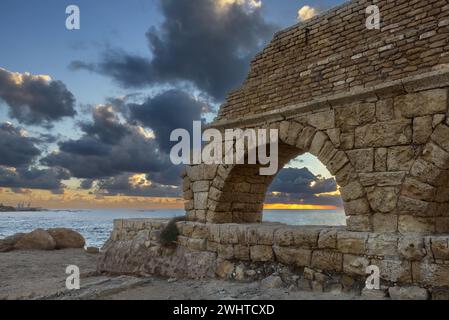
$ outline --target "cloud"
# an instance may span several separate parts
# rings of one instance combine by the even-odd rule
[[[92,113],[93,115],[93,123],[81,123],[81,128],[89,137],[93,137],[106,144],[114,144],[119,141],[125,136],[130,133],[130,129],[126,125],[121,124],[118,116],[110,105],[99,105],[94,108]]]
[[[338,194],[334,195],[329,195],[329,193],[335,193],[337,190],[337,185],[334,178],[325,179],[320,176],[316,176],[306,168],[285,168],[278,173],[278,174],[270,186],[266,198],[266,203],[288,203],[293,204],[297,203],[329,205],[341,205],[341,198]]]
[[[192,132],[193,121],[200,121],[202,112],[207,110],[208,106],[203,102],[196,99],[190,95],[180,90],[170,90],[147,100],[142,104],[128,104],[130,120],[135,121],[153,130],[159,145],[163,151],[168,152],[173,144],[170,140],[170,134],[175,129],[182,128]]]
[[[258,9],[261,5],[260,1],[249,0],[230,0],[226,1],[206,0],[187,1],[183,0],[162,0],[160,6],[164,20],[160,28],[151,27],[146,35],[152,54],[150,58],[130,54],[120,50],[114,50],[106,52],[99,63],[91,63],[80,61],[73,61],[69,67],[76,70],[83,69],[100,73],[112,78],[125,88],[136,87],[141,87],[158,84],[176,84],[186,82],[193,84],[196,88],[206,93],[217,100],[222,100],[229,91],[237,86],[245,79],[251,58],[262,48],[266,41],[270,39],[276,28],[264,20]]]
[[[134,173],[161,172],[171,164],[168,155],[161,151],[153,136],[141,127],[120,122],[117,116],[109,106],[97,106],[93,114],[94,121],[90,123],[81,123],[80,126],[84,134],[80,139],[64,141],[59,143],[59,150],[53,152],[41,160],[41,164],[51,167],[61,167],[69,170],[74,177],[84,179],[96,179],[114,176],[125,172]]]
[[[150,197],[181,197],[182,193],[179,186],[165,185],[151,181],[147,175],[143,174],[121,174],[121,175],[98,181],[98,193],[104,196],[117,196],[115,195]]]
[[[308,20],[312,18],[318,14],[318,11],[314,8],[307,5],[304,6],[298,10],[298,18],[297,16],[298,21],[304,21]]]
[[[0,68],[0,98],[4,100],[9,107],[9,115],[21,123],[29,125],[42,125],[46,127],[51,127],[52,122],[59,120],[65,117],[73,117],[76,113],[75,108],[75,99],[73,95],[61,81],[53,81],[48,75],[33,75],[29,73],[19,73],[13,72]]]
[[[17,190],[22,189],[37,189],[50,190],[56,193],[64,187],[61,182],[61,180],[69,179],[70,177],[67,171],[63,169],[54,168],[44,169],[34,168],[36,167],[28,168],[17,168],[17,169],[0,166],[0,186]]]
[[[15,167],[30,165],[42,152],[36,147],[37,140],[26,136],[23,130],[15,127],[9,123],[2,123],[0,126],[0,165]]]

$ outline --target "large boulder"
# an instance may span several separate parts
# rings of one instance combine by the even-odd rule
[[[53,228],[47,230],[48,232],[53,238],[56,244],[56,249],[79,248],[84,248],[85,244],[85,240],[83,236],[79,233],[73,230],[65,228]]]
[[[25,234],[21,236],[19,240],[14,244],[14,249],[23,250],[54,250],[56,247],[56,243],[52,236],[46,231],[42,229],[37,229],[29,233]]]
[[[23,237],[24,233],[18,233],[0,240],[0,252],[6,252],[13,251],[15,245],[18,241],[20,239]]]

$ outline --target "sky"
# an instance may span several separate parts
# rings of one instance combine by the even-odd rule
[[[95,0],[43,0],[1,0],[0,6],[0,202],[13,205],[23,201],[50,208],[173,208],[182,206],[179,174],[183,167],[172,165],[168,157],[170,149],[169,134],[174,128],[191,128],[193,120],[211,121],[229,91],[241,84],[248,71],[251,58],[271,40],[273,33],[339,4],[344,1],[250,0]],[[340,204],[335,180],[315,157],[305,155],[290,163],[276,178],[270,188],[266,203],[294,205],[331,206]],[[66,8],[76,4],[80,10],[80,30],[66,29]]]

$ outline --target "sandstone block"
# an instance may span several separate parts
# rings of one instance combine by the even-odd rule
[[[292,229],[293,241],[293,245],[302,248],[313,248],[317,247],[319,232],[320,234],[320,230],[319,228],[309,227],[296,227]]]
[[[360,199],[349,201],[344,202],[344,208],[347,215],[365,215],[370,213],[370,207],[368,201],[364,198],[360,198]]]
[[[362,185],[357,181],[353,181],[340,189],[342,199],[345,201],[349,201],[358,199],[364,196],[364,189]]]
[[[377,172],[375,173],[360,173],[359,175],[360,179],[360,183],[364,186],[377,186],[381,187],[392,186],[396,186],[401,185],[406,173],[404,172]]]
[[[337,234],[337,247],[339,251],[344,253],[359,254],[365,254],[366,248],[366,242],[368,239],[368,234],[364,232],[357,232],[339,231]]]
[[[289,144],[290,145],[296,145],[296,141],[298,140],[299,135],[304,128],[304,126],[296,122],[291,122],[289,126],[287,138],[285,139],[285,143]]]
[[[296,143],[296,147],[297,147],[302,150],[309,150],[311,144],[317,130],[311,127],[305,127],[301,132]]]
[[[199,192],[207,192],[209,189],[210,182],[208,181],[195,181],[192,186],[192,190],[194,193]]]
[[[443,173],[448,171],[443,171],[437,167],[433,164],[422,159],[417,159],[414,163],[411,169],[411,174],[419,180],[435,186],[441,185],[447,176],[447,174]]]
[[[436,188],[430,185],[420,181],[418,179],[407,177],[404,182],[401,193],[404,196],[414,199],[430,201],[434,199],[436,192]]]
[[[432,133],[433,128],[432,127],[433,117],[429,115],[430,116],[419,117],[414,119],[413,122],[413,142],[416,144],[425,144],[428,140],[430,136]]]
[[[328,141],[328,138],[326,134],[320,131],[317,131],[311,143],[309,150],[310,153],[316,156],[318,156],[326,141]]]
[[[404,236],[399,239],[398,248],[400,255],[404,258],[408,260],[415,261],[420,261],[425,257],[427,253],[424,245],[424,241],[422,237],[418,236]]]
[[[337,230],[333,229],[325,229],[320,232],[318,240],[318,248],[331,249],[336,249],[337,247]]]
[[[381,100],[376,103],[376,117],[378,121],[388,121],[393,119],[394,117],[393,99],[383,99],[385,100]]]
[[[219,258],[225,259],[229,259],[230,260],[234,258],[234,249],[233,245],[222,244],[218,244],[217,249],[217,253]]]
[[[382,147],[406,144],[409,144],[412,140],[412,129],[410,120],[399,119],[390,121],[371,124],[356,128],[355,133],[355,148],[378,147]]]
[[[430,212],[430,203],[426,201],[419,200],[404,196],[401,195],[399,198],[398,205],[398,209],[400,213],[407,214],[411,214],[420,216],[432,216],[435,214],[432,212]]]
[[[357,126],[373,122],[375,120],[376,112],[375,103],[357,103],[341,107],[335,108],[335,119],[336,127],[339,127],[347,125],[350,126]]]
[[[234,255],[235,259],[240,260],[246,261],[250,260],[250,247],[246,245],[234,245]]]
[[[348,230],[353,231],[371,231],[372,227],[369,215],[357,215],[359,216],[353,215],[355,216],[349,216],[347,219],[347,226]]]
[[[432,163],[436,166],[442,169],[449,169],[449,153],[444,150],[433,142],[429,142],[431,143],[426,144],[422,153],[422,159]]]
[[[335,127],[335,117],[333,109],[328,111],[318,112],[308,115],[307,120],[309,125],[319,130],[323,130],[330,129]]]
[[[290,227],[286,228],[280,228],[274,232],[274,244],[280,246],[290,246],[294,244],[293,228]]]
[[[369,261],[366,257],[362,256],[352,255],[348,254],[344,254],[343,259],[343,272],[349,274],[349,275],[366,276],[366,269],[369,265]]]
[[[413,262],[413,278],[415,282],[425,285],[440,287],[449,286],[449,265],[445,264],[441,264],[431,263],[427,261],[422,262]]]
[[[407,283],[411,283],[411,263],[407,261],[403,261],[390,259],[386,259],[380,260],[376,259],[372,259],[370,264],[379,267],[381,279],[392,282]]]
[[[343,255],[340,253],[324,250],[314,250],[312,254],[312,260],[311,264],[312,268],[315,268],[326,271],[333,271],[338,272],[342,271],[343,265]]]
[[[399,232],[404,233],[410,232],[425,233],[430,233],[435,232],[435,218],[417,217],[409,215],[399,215],[398,228]]]
[[[389,294],[392,300],[428,300],[429,296],[428,292],[426,289],[415,286],[402,287],[398,287],[397,286],[393,287],[389,287]]]
[[[397,204],[399,193],[399,187],[370,187],[367,191],[367,198],[371,207],[373,211],[378,212],[386,213],[391,212],[395,209]]]
[[[382,233],[383,232],[396,232],[398,227],[398,216],[395,214],[391,214],[377,213],[372,216],[373,231]]]
[[[198,192],[194,194],[194,208],[197,210],[204,210],[208,208],[208,193],[206,192]]]
[[[349,161],[349,160],[346,155],[343,151],[337,151],[330,161],[327,164],[327,168],[331,174],[336,175],[338,173],[344,169],[342,169]]]
[[[372,172],[374,168],[374,150],[370,148],[371,149],[363,149],[351,150],[346,152],[349,159],[354,168],[357,172]]]
[[[370,234],[368,239],[367,246],[367,254],[371,256],[377,256],[386,257],[390,256],[394,257],[398,255],[398,236],[393,234]]]
[[[285,247],[273,246],[274,253],[277,261],[286,265],[294,265],[300,267],[310,266],[311,258],[311,250],[290,248]]]
[[[374,170],[379,172],[383,172],[387,171],[387,149],[385,148],[376,148],[374,152]]]
[[[252,261],[257,262],[264,262],[273,261],[274,259],[274,255],[273,250],[271,246],[260,245],[250,246],[250,257]]]
[[[438,113],[445,112],[447,108],[447,89],[434,89],[415,93],[411,93],[404,95],[396,97],[394,101],[395,108],[395,112],[400,113],[403,117],[410,118],[417,117],[427,115],[432,115]]]
[[[269,245],[273,245],[274,241],[274,234],[277,228],[280,228],[277,226],[272,225],[269,225],[265,226],[258,226],[252,227],[248,229],[248,243],[250,244]]]
[[[448,126],[444,124],[439,124],[435,129],[431,137],[433,141],[441,147],[446,151],[449,151],[449,128]]]
[[[429,250],[430,249],[435,259],[449,260],[449,238],[446,236],[432,236],[428,238],[431,241],[427,243],[432,247],[427,249]]]
[[[414,150],[413,150],[412,146],[399,146],[397,147],[392,147],[388,148],[387,165],[388,171],[409,171],[413,163],[415,156]]]

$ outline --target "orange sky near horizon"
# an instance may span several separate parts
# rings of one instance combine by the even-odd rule
[[[64,194],[54,194],[45,190],[24,190],[20,193],[16,193],[9,189],[5,188],[0,188],[0,203],[6,205],[15,206],[20,203],[28,204],[30,201],[32,206],[53,209],[63,209],[67,208],[74,209],[111,209],[115,208],[142,209],[182,209],[184,206],[184,200],[180,198],[158,197],[116,196],[102,196],[93,194],[88,191],[82,190],[65,189]],[[265,204],[263,209],[272,210],[333,210],[338,208],[332,205],[298,204],[291,204],[276,203],[272,204]]]

